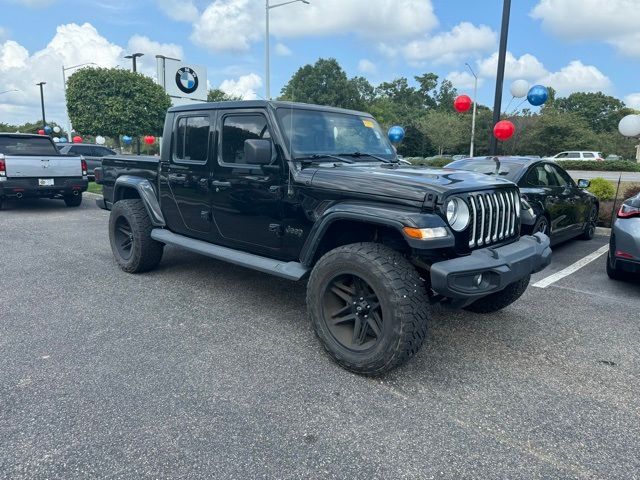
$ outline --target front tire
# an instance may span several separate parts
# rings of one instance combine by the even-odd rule
[[[493,313],[503,309],[518,300],[526,290],[530,281],[530,274],[522,279],[512,283],[502,290],[486,296],[465,307],[466,310],[476,313],[484,314]]]
[[[589,216],[587,220],[587,224],[583,233],[581,234],[580,239],[585,240],[590,240],[594,237],[596,229],[598,217],[598,209],[596,205],[593,205],[590,211]]]
[[[611,250],[608,255],[607,260],[606,270],[607,274],[610,279],[615,280],[621,281],[626,279],[625,272],[622,271],[614,267],[611,256]]]
[[[329,252],[320,259],[311,273],[307,289],[307,304],[314,330],[329,355],[343,368],[364,375],[379,375],[396,368],[410,359],[420,348],[426,335],[428,298],[423,283],[416,269],[398,252],[381,244],[367,243],[358,243],[339,247]]]
[[[116,202],[111,212],[109,222],[109,234],[112,251],[117,262],[121,269],[130,273],[138,273],[148,271],[156,267],[162,258],[164,244],[151,239],[151,233],[153,226],[143,202],[138,199],[129,199]]]
[[[67,207],[77,207],[81,205],[82,201],[82,193],[77,194],[79,195],[65,195],[63,198],[65,203]]]
[[[546,216],[542,214],[537,220],[534,225],[532,229],[532,236],[536,233],[542,233],[549,236],[550,235],[549,230],[549,222]]]

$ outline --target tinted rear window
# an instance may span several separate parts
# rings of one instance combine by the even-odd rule
[[[458,160],[447,165],[446,168],[459,169],[490,175],[495,174],[496,168],[496,163],[492,160],[469,159],[465,160]],[[508,180],[515,181],[523,166],[523,164],[510,162],[501,162],[500,165],[499,176]]]
[[[0,136],[0,153],[7,155],[43,155],[50,156],[59,154],[58,150],[55,148],[55,144],[51,141],[49,137],[30,137],[8,136]]]

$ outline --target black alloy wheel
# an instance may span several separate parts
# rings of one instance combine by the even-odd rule
[[[379,299],[372,287],[362,278],[354,274],[344,274],[335,278],[328,284],[322,300],[323,316],[327,327],[334,339],[344,347],[352,351],[361,352],[375,347],[381,339],[383,330],[383,315]]]
[[[547,218],[545,216],[541,216],[537,221],[533,229],[533,234],[538,233],[542,233],[546,235],[549,235],[549,226]]]
[[[128,221],[124,216],[121,216],[116,219],[114,235],[115,243],[118,253],[123,260],[127,260],[131,257],[133,245],[135,240],[132,228]]]
[[[587,224],[581,238],[585,240],[591,240],[595,235],[598,217],[598,209],[596,205],[593,205],[590,212],[587,220]]]

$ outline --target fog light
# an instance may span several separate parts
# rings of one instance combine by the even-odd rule
[[[483,276],[481,272],[480,274],[475,275],[473,279],[473,283],[476,287],[480,287],[480,284],[481,286],[483,280]]]

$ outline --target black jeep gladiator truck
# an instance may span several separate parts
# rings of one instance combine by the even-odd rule
[[[394,150],[373,116],[361,112],[289,102],[244,101],[212,103],[173,107],[167,112],[160,157],[106,157],[95,173],[105,195],[98,206],[110,210],[109,231],[111,249],[121,269],[133,273],[151,270],[160,262],[165,245],[177,246],[197,253],[292,280],[308,279],[307,304],[314,330],[329,354],[343,367],[362,374],[377,375],[398,366],[417,352],[425,338],[429,305],[437,302],[482,313],[498,311],[518,299],[528,287],[530,275],[550,264],[549,238],[542,234],[520,237],[520,195],[517,187],[508,180],[471,172],[400,165]]]

